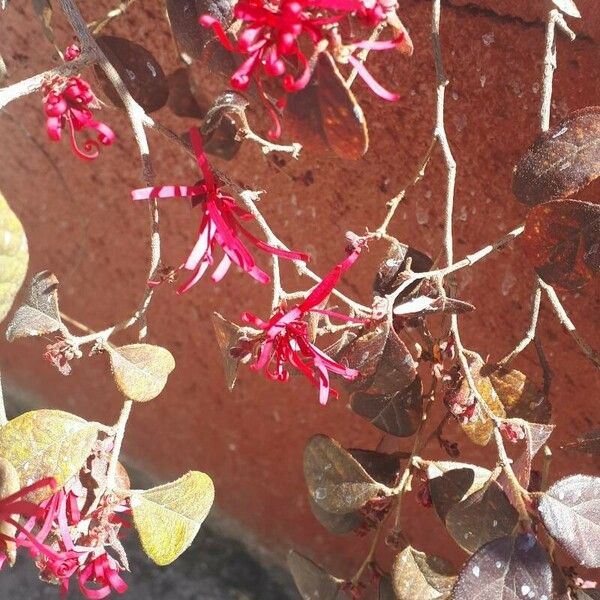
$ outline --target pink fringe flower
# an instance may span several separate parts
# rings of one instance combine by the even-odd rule
[[[98,104],[89,84],[79,76],[68,77],[55,77],[44,85],[44,109],[46,116],[46,127],[49,138],[54,141],[60,141],[64,129],[68,127],[72,151],[80,158],[84,160],[92,160],[98,157],[100,144],[107,146],[111,145],[115,139],[115,133],[105,124],[95,120],[91,108],[97,108]],[[74,132],[89,128],[96,132],[97,140],[88,139],[84,142],[83,150],[79,148]],[[65,60],[70,61],[78,57],[80,52],[77,46],[71,45],[65,52]]]
[[[242,313],[242,320],[252,326],[265,332],[260,344],[257,358],[251,368],[257,371],[263,370],[268,379],[285,382],[289,379],[288,363],[305,376],[319,391],[319,400],[322,405],[326,404],[330,395],[337,399],[338,395],[336,390],[330,387],[329,373],[333,373],[349,380],[353,380],[360,375],[358,371],[338,363],[313,344],[308,337],[308,323],[302,319],[310,312],[328,315],[332,317],[348,321],[361,321],[339,313],[318,308],[330,295],[344,272],[348,270],[357,259],[363,244],[354,247],[346,259],[335,267],[313,290],[302,303],[287,311],[281,308],[266,322],[248,312]]]
[[[98,508],[84,515],[81,507],[86,501],[72,491],[62,488],[39,505],[39,512],[30,518],[24,526],[20,526],[16,541],[18,546],[27,548],[40,570],[40,579],[59,585],[61,596],[67,595],[71,578],[75,576],[82,594],[90,600],[100,600],[107,597],[112,592],[123,593],[129,588],[119,573],[127,567],[125,554],[117,537],[121,526],[130,526],[116,513],[129,512],[128,505],[110,496],[105,496],[100,500]],[[124,566],[106,552],[106,546],[112,546],[119,553]]]
[[[388,100],[395,101],[400,97],[388,91],[375,81],[364,66],[351,54],[357,49],[369,47],[374,50],[395,48],[402,42],[401,38],[387,42],[359,42],[340,47],[345,51],[337,53],[335,49],[341,44],[337,35],[332,34],[332,27],[348,16],[355,14],[362,20],[373,26],[386,19],[387,13],[391,8],[386,1],[364,2],[357,0],[282,0],[271,2],[263,0],[239,0],[234,9],[234,17],[244,23],[236,41],[232,42],[217,19],[209,15],[202,15],[198,21],[202,26],[212,28],[220,42],[227,50],[244,55],[245,60],[232,76],[230,82],[235,89],[246,90],[253,79],[256,83],[262,99],[274,122],[274,127],[268,134],[277,139],[282,131],[278,117],[263,88],[262,77],[282,78],[284,96],[277,101],[277,108],[281,110],[285,105],[285,94],[299,91],[307,86],[311,78],[311,59],[321,46],[333,45],[334,54],[344,54],[347,61],[357,68],[358,73],[375,93]],[[312,48],[311,56],[307,57],[301,48],[300,42],[303,34]]]
[[[244,244],[240,236],[245,237],[251,245],[267,253],[284,259],[308,261],[310,257],[304,253],[283,250],[270,245],[256,237],[241,225],[239,221],[249,221],[254,218],[251,214],[237,205],[232,197],[222,191],[211,170],[204,152],[201,137],[197,129],[191,129],[190,135],[198,166],[203,174],[204,181],[194,186],[161,186],[133,190],[131,193],[134,200],[142,200],[166,198],[192,197],[202,207],[202,213],[197,242],[182,267],[193,272],[192,277],[176,291],[180,294],[186,292],[201,279],[208,267],[214,264],[214,251],[216,246],[220,246],[225,254],[213,272],[211,279],[216,283],[225,276],[231,264],[235,264],[259,282],[264,284],[270,281],[269,276],[257,266],[252,255]]]

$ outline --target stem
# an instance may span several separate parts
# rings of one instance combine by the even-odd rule
[[[123,405],[119,418],[115,426],[114,444],[107,473],[106,489],[111,491],[115,484],[116,470],[127,423],[131,410],[133,402],[130,400],[126,400]]]
[[[382,532],[383,526],[383,522],[381,522],[377,528],[374,536],[368,553],[361,565],[353,577],[352,576],[351,582],[354,586],[358,584],[365,570],[372,561]]]
[[[4,399],[1,374],[0,372],[0,427],[6,425],[8,421],[6,414]]]

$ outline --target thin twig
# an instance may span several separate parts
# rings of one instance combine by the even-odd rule
[[[126,12],[129,7],[135,0],[128,0],[120,2],[117,7],[109,11],[104,18],[100,20],[94,21],[88,24],[88,29],[92,30],[93,35],[98,35],[103,28],[107,25],[114,19],[122,15]]]
[[[387,23],[385,22],[381,22],[374,28],[368,40],[370,42],[376,42],[383,31],[386,27]],[[350,89],[354,82],[358,74],[358,69],[354,66],[351,72],[344,85],[349,89]],[[357,55],[357,59],[361,64],[365,62],[369,54],[370,50],[369,48],[363,48]]]

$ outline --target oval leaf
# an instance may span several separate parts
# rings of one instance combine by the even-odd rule
[[[600,205],[576,200],[560,200],[546,203],[532,209],[527,216],[521,243],[528,259],[541,278],[549,284],[568,290],[573,290],[581,287],[600,274]]]
[[[169,85],[165,74],[155,57],[144,47],[130,40],[120,37],[103,35],[98,37],[96,41],[121,78],[127,89],[135,101],[147,112],[153,112],[163,107],[167,102],[169,95]],[[94,68],[95,74],[105,94],[115,106],[122,107],[123,103],[119,94],[102,69],[97,64]]]
[[[409,546],[397,555],[392,570],[392,577],[393,587],[397,600],[440,600],[448,598],[455,581],[456,577],[453,567],[449,562],[439,557],[425,554]]]
[[[19,476],[16,470],[10,462],[0,456],[0,500],[9,496],[17,492],[20,488]],[[16,560],[16,542],[10,538],[14,538],[16,531],[16,527],[5,521],[0,518],[0,553],[4,553],[10,565],[13,566]],[[18,514],[12,517],[18,520]]]
[[[163,566],[169,564],[179,557],[191,544],[208,514],[214,501],[214,486],[210,477],[204,473],[191,471],[175,481],[140,492],[132,494],[131,500],[134,523],[139,535],[143,549],[156,564]]]
[[[422,419],[422,382],[418,375],[413,382],[403,390],[391,395],[385,395],[371,394],[367,392],[355,392],[351,398],[351,407],[353,411],[370,421],[374,426],[389,434],[401,437],[411,436],[417,431]]]
[[[333,439],[323,435],[318,435],[311,437],[304,451],[304,473],[310,495],[316,504],[325,511],[333,513],[344,514],[359,509],[370,500],[385,492],[386,486],[375,481],[355,459]]]
[[[543,495],[539,505],[539,511],[544,524],[548,531],[580,564],[590,568],[600,567],[600,478],[583,475],[574,475],[563,479],[557,482]]]
[[[325,51],[319,53],[316,70],[318,84],[317,88],[322,126],[329,145],[340,158],[359,160],[367,151],[369,143],[368,131],[365,116],[352,91],[346,87],[345,82],[331,54]]]
[[[530,206],[561,198],[572,196],[600,175],[600,107],[589,107],[574,112],[550,130],[541,134],[533,145],[529,148],[516,167],[513,180],[513,192],[521,202]]]
[[[45,335],[59,330],[62,326],[58,304],[58,280],[54,274],[48,271],[43,271],[33,276],[30,283],[26,302],[18,308],[7,328],[6,335],[8,341],[24,337]]]
[[[449,533],[461,547],[469,553],[473,553],[486,543],[501,537],[512,535],[519,520],[518,513],[513,507],[505,493],[497,482],[493,481],[485,487],[450,508],[446,515],[445,522]]]
[[[151,400],[160,394],[166,384],[168,376],[173,370],[175,366],[175,360],[169,351],[159,346],[144,344],[133,344],[116,348],[109,348],[109,355],[114,379],[120,392],[129,399],[140,402],[145,402]]]
[[[20,288],[26,275],[29,259],[27,239],[21,222],[9,206],[1,192],[0,194],[0,322],[4,319],[11,308],[16,295]]]
[[[26,486],[46,477],[54,477],[59,487],[63,485],[73,476],[77,474],[85,462],[97,437],[98,431],[95,425],[87,422],[79,417],[63,411],[43,409],[25,413],[8,422],[0,431],[0,455],[11,463],[18,472],[22,486]],[[28,499],[38,502],[51,494],[51,489],[42,489],[33,493]]]
[[[545,550],[533,535],[527,533],[512,537],[505,537],[492,541],[478,550],[465,565],[453,590],[452,600],[514,600],[519,597],[525,600],[550,600],[552,596],[552,570]]]
[[[341,591],[343,581],[332,576],[325,572],[322,568],[299,553],[292,551],[288,556],[287,562],[297,588],[303,600],[345,600],[346,596]]]

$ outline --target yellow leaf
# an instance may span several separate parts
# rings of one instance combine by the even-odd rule
[[[9,311],[26,275],[29,257],[27,239],[22,224],[9,206],[4,196],[0,192],[0,322],[4,319]]]
[[[173,482],[132,494],[131,501],[134,523],[138,531],[143,549],[154,562],[162,566],[169,564],[179,557],[191,544],[199,529],[209,512],[214,500],[214,486],[209,476],[200,472],[192,471]]]
[[[58,486],[62,486],[81,469],[97,437],[97,427],[72,414],[57,410],[37,410],[23,414],[8,422],[0,431],[0,456],[12,463],[19,476],[21,486],[24,487],[46,477],[54,477]],[[27,499],[37,503],[52,493],[48,487],[29,494]]]
[[[173,370],[175,366],[175,361],[171,353],[166,349],[159,346],[144,344],[132,344],[116,348],[109,348],[109,355],[114,379],[120,392],[129,399],[140,402],[145,402],[151,400],[160,394],[166,384],[168,376]]]
[[[20,488],[19,476],[16,470],[10,462],[0,457],[0,499],[5,498],[17,492]],[[16,531],[15,526],[10,524],[5,521],[0,521],[0,551],[5,553],[10,565],[13,566],[16,560],[16,543],[8,538],[14,538]],[[18,519],[18,515],[12,515],[14,520]]]
[[[477,389],[483,400],[491,411],[497,416],[502,418],[506,416],[505,410],[488,376],[482,375],[481,371],[485,366],[483,359],[478,355],[474,354],[468,358],[470,370]],[[460,424],[468,437],[476,444],[483,446],[487,445],[493,435],[494,425],[492,421],[487,415],[482,407],[477,406],[474,420]],[[459,394],[469,398],[471,392],[466,376],[463,380]]]

